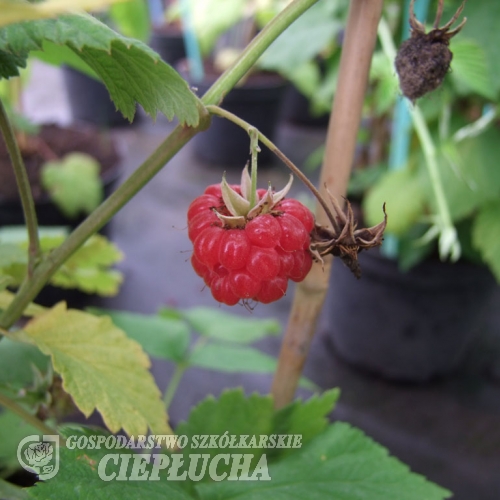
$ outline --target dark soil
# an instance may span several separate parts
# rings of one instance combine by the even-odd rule
[[[25,165],[32,188],[32,192],[35,202],[40,201],[47,197],[40,183],[40,173],[42,165],[48,161],[61,158],[70,153],[75,152],[87,153],[95,158],[101,165],[101,175],[104,179],[117,163],[119,158],[118,154],[110,136],[94,128],[81,126],[69,128],[63,128],[56,125],[44,125],[37,136],[25,136],[25,138],[18,138]],[[15,177],[8,152],[3,138],[0,137],[0,201],[12,201],[19,198]]]

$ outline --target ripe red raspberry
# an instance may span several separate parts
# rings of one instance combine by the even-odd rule
[[[240,301],[253,300],[268,304],[285,296],[289,279],[298,282],[303,280],[311,268],[312,260],[309,250],[310,234],[314,226],[314,218],[310,210],[296,200],[284,198],[291,184],[277,194],[270,188],[266,190],[259,189],[256,193],[256,205],[250,208],[249,179],[246,168],[243,173],[241,187],[228,185],[225,180],[220,184],[207,187],[204,194],[194,200],[188,210],[188,235],[194,246],[191,262],[196,273],[202,277],[217,301],[233,306]]]

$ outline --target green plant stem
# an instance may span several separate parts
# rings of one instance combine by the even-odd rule
[[[31,278],[22,285],[13,301],[0,318],[0,326],[7,329],[17,321],[27,306],[35,297],[55,272],[88,238],[102,227],[146,184],[154,177],[175,154],[195,135],[209,126],[208,116],[202,115],[199,127],[188,128],[178,125],[153,153],[124,183],[75,229],[65,242],[51,253],[45,260],[36,267]],[[232,88],[249,70],[268,47],[288,26],[318,0],[294,0],[264,28],[243,52],[235,63],[223,73],[202,98],[203,104],[218,104]]]
[[[31,188],[22,157],[14,132],[7,115],[3,102],[0,99],[0,128],[6,144],[13,167],[22,205],[29,238],[28,259],[28,279],[32,276],[35,266],[40,254],[40,250],[37,220],[34,201],[31,192]]]
[[[21,417],[24,421],[28,423],[37,429],[43,434],[48,435],[54,435],[59,434],[56,430],[48,426],[43,422],[30,413],[20,405],[0,392],[0,405],[11,411]]]
[[[164,395],[163,400],[166,410],[168,410],[171,403],[176,392],[180,382],[184,374],[188,367],[188,364],[184,363],[177,363],[174,372],[166,389]]]
[[[275,144],[259,131],[258,132],[258,139],[284,163],[310,190],[324,209],[329,219],[334,226],[336,224],[335,219],[327,203],[316,187],[311,182],[303,173],[300,169],[294,165],[292,161],[284,155]],[[209,105],[206,108],[210,114],[213,114],[229,120],[239,126],[243,129],[248,131],[250,127],[253,128],[249,123],[230,112],[217,106]],[[254,188],[252,178],[252,190]]]
[[[259,147],[258,143],[259,139],[259,134],[258,130],[254,127],[251,126],[247,129],[250,136],[251,169],[250,173],[251,175],[251,186],[250,201],[250,210],[254,208],[257,202],[256,198],[257,180],[258,157]]]
[[[441,258],[446,258],[449,254],[453,260],[459,259],[460,251],[460,247],[444,191],[437,160],[437,153],[436,148],[420,108],[416,105],[409,108],[409,111],[424,154],[429,175],[437,206],[439,220],[440,238],[440,254]],[[396,48],[387,22],[382,18],[379,23],[378,34],[383,50],[386,56],[391,62],[395,60],[396,56]]]

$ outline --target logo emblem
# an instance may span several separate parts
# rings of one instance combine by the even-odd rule
[[[41,481],[50,479],[56,475],[59,469],[59,435],[43,435],[43,440],[37,435],[31,435],[26,437],[19,443],[17,451],[17,457],[20,464],[25,470],[36,473]]]

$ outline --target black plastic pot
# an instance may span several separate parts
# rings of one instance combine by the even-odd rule
[[[110,99],[109,93],[104,84],[70,67],[62,67],[63,76],[71,111],[72,116],[74,120],[86,122],[94,125],[107,127],[124,126],[130,125],[130,123],[120,112],[116,110],[115,104]],[[137,121],[137,113],[133,121]]]
[[[172,66],[176,65],[180,60],[185,59],[186,55],[184,40],[182,33],[179,29],[168,25],[161,25],[163,26],[154,27],[149,45],[163,58],[161,59]]]
[[[71,228],[75,228],[86,218],[82,215],[75,218],[71,219],[64,215],[48,196],[44,196],[42,199],[37,201],[35,207],[39,226],[66,226]],[[25,224],[22,206],[19,200],[4,200],[0,197],[0,227],[5,226],[17,226]],[[121,169],[119,165],[109,170],[102,177],[105,198],[109,196],[113,191],[120,177]],[[100,231],[105,233],[106,226]]]
[[[310,102],[303,94],[299,92],[295,86],[290,85],[286,91],[283,103],[282,114],[282,120],[297,125],[307,127],[314,127],[323,128],[328,126],[330,114],[326,113],[316,116],[311,113]]]
[[[286,83],[278,74],[253,74],[242,86],[236,87],[225,97],[221,106],[254,126],[261,132],[273,141],[276,135],[280,109],[286,87]],[[208,163],[242,168],[249,158],[249,138],[248,133],[228,120],[213,116],[211,125],[207,131],[197,134],[192,141],[195,153],[200,159]],[[265,165],[271,163],[274,159],[274,155],[264,146],[259,156],[259,165]],[[203,95],[217,78],[214,76],[201,83],[192,84],[198,89],[198,95]]]
[[[82,309],[90,304],[92,296],[82,291],[75,289],[64,289],[50,285],[46,285],[35,299],[36,303],[50,308],[58,302],[65,301],[69,307]],[[37,202],[35,207],[39,226],[43,227],[52,226],[65,226],[73,229],[83,221],[85,217],[81,216],[75,219],[68,219],[48,197],[45,197]],[[5,201],[0,198],[0,227],[5,226],[19,226],[25,224],[23,211],[20,202],[12,201]],[[104,195],[106,198],[112,193],[120,177],[120,168],[118,166],[108,171],[103,177]],[[107,223],[99,232],[107,236],[109,230],[109,226]]]
[[[404,381],[423,382],[452,371],[459,365],[476,332],[486,305],[496,286],[494,278],[486,268],[463,261],[453,264],[443,263],[436,259],[424,262],[406,273],[400,272],[396,262],[383,257],[379,252],[373,250],[360,254],[362,277],[357,281],[338,258],[334,263],[331,282],[331,301],[329,305],[331,339],[337,354],[353,364],[372,371],[386,378]]]

